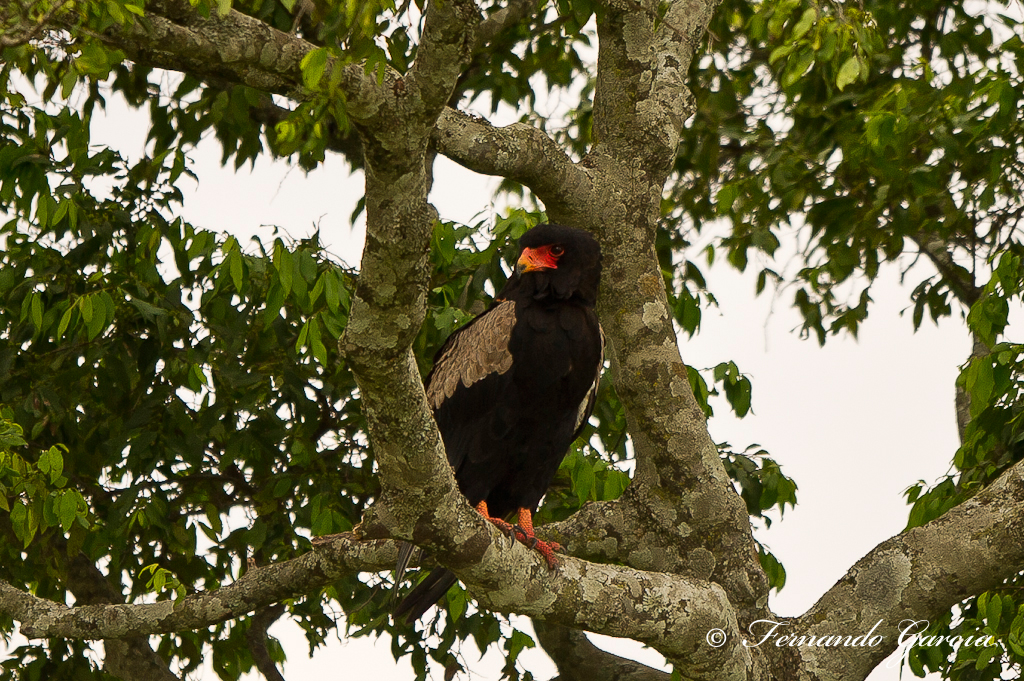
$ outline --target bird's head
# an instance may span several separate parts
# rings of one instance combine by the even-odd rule
[[[578,298],[588,305],[595,305],[601,267],[601,256],[599,244],[590,234],[583,230],[556,224],[541,224],[526,232],[519,241],[521,252],[513,278],[508,282],[534,298],[554,297],[560,299]]]

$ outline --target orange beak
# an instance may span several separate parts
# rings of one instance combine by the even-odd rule
[[[525,248],[522,253],[517,263],[517,268],[521,273],[545,269],[557,269],[557,260],[554,255],[550,252],[550,246],[543,246],[536,248]]]

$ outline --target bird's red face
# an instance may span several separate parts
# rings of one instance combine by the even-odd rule
[[[520,272],[528,272],[546,269],[557,269],[557,261],[564,254],[564,249],[561,245],[555,244],[550,245],[545,245],[534,248],[524,248],[520,258],[517,263],[518,268]]]

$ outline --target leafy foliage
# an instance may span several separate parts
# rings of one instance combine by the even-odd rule
[[[912,504],[908,527],[920,526],[974,495],[1024,456],[1024,345],[995,341],[1006,325],[1008,305],[1024,291],[1024,269],[1019,246],[1015,245],[999,256],[992,277],[967,315],[968,325],[986,349],[966,362],[956,383],[969,398],[969,420],[964,428],[961,445],[953,459],[953,471],[937,484],[927,489],[922,482],[907,490],[907,501]],[[907,660],[915,674],[923,676],[923,669],[935,671],[944,668],[949,660],[949,678],[999,679],[1004,666],[1019,667],[1024,663],[1024,648],[1020,645],[1024,632],[1024,602],[1019,596],[1024,577],[1018,574],[1004,583],[999,589],[965,601],[959,607],[960,617],[931,625],[928,634],[937,636],[992,634],[997,645],[980,648],[975,647],[923,649],[910,655]]]
[[[727,219],[732,230],[719,246],[733,265],[745,270],[754,251],[773,256],[790,230],[804,226],[809,236],[800,258],[804,263],[794,283],[794,302],[805,318],[803,331],[824,343],[828,333],[855,332],[870,308],[870,286],[882,265],[916,249],[933,260],[938,276],[925,272],[915,295],[914,325],[920,325],[925,307],[935,319],[951,314],[950,296],[970,304],[974,258],[995,255],[1005,249],[1020,228],[1022,98],[1024,90],[1020,65],[1024,51],[1019,22],[1003,14],[969,11],[960,5],[922,1],[896,6],[870,2],[856,8],[777,0],[757,4],[725,3],[712,21],[709,51],[692,69],[699,111],[683,138],[676,168],[678,178],[665,207],[667,229],[696,229],[717,218]],[[758,284],[759,291],[775,271],[764,268]],[[954,256],[943,264],[938,253]]]

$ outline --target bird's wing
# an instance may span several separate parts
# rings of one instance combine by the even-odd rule
[[[506,300],[500,302],[451,335],[439,352],[433,368],[427,380],[426,392],[429,406],[436,411],[446,399],[452,397],[459,385],[470,387],[491,373],[504,374],[512,367],[513,359],[509,347],[509,340],[516,321],[515,302]]]
[[[603,329],[598,322],[598,329],[600,340],[600,361],[598,362],[594,380],[585,397],[580,404],[575,425],[574,440],[578,437],[586,424],[587,420],[592,412],[597,398],[604,361],[605,338],[603,333]]]

